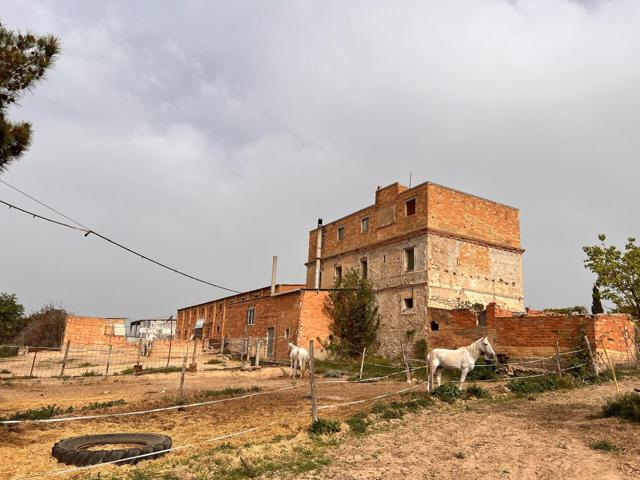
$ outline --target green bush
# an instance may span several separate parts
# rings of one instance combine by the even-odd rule
[[[339,370],[328,370],[324,375],[324,377],[331,378],[339,378],[344,374]]]
[[[487,398],[491,398],[490,392],[483,387],[472,384],[466,388],[465,394],[469,397],[481,398],[483,399]]]
[[[72,413],[74,410],[72,406],[66,409],[59,407],[54,404],[53,405],[49,405],[35,409],[31,409],[24,411],[19,411],[4,417],[0,417],[1,420],[35,420],[48,419],[61,414]]]
[[[94,410],[124,405],[127,403],[124,399],[118,399],[120,400],[115,400],[103,402],[93,402],[81,408],[82,411]]]
[[[206,364],[211,365],[216,365],[224,363],[223,361],[216,359],[209,359],[206,363]]]
[[[458,399],[463,398],[463,393],[455,384],[451,383],[446,383],[436,388],[432,393],[432,395],[449,404],[455,403]]]
[[[14,346],[10,346],[2,345],[4,346],[0,346],[0,358],[5,358],[10,357],[17,356],[19,348],[20,347]]]
[[[424,360],[426,356],[426,340],[423,338],[416,341],[413,346],[413,353],[416,359]]]
[[[369,421],[367,419],[367,414],[364,412],[358,412],[352,416],[347,419],[346,422],[349,426],[351,431],[354,435],[364,435],[370,425]]]
[[[603,407],[603,414],[607,417],[615,416],[618,417],[636,422],[640,422],[640,394],[631,392],[619,396],[607,402]]]
[[[339,421],[329,419],[319,418],[314,422],[313,422],[308,431],[313,435],[317,435],[332,434],[340,432],[341,428],[341,425]]]
[[[467,381],[496,379],[499,376],[497,371],[499,367],[491,362],[488,361],[483,358],[479,358],[474,369],[470,371],[466,377]]]
[[[93,370],[88,370],[83,372],[82,372],[81,376],[84,377],[89,377],[98,376],[101,374]]]
[[[595,450],[608,451],[616,451],[617,447],[611,442],[607,440],[601,440],[591,444],[591,448]]]
[[[576,388],[581,385],[582,381],[572,376],[567,376],[561,377],[556,374],[552,374],[539,377],[527,378],[515,378],[506,383],[509,390],[517,394],[526,395],[531,394],[542,393],[546,391],[553,391],[563,389],[571,389]]]

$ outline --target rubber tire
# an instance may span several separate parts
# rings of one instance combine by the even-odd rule
[[[149,433],[117,433],[111,434],[90,435],[75,437],[57,442],[52,448],[52,456],[62,463],[78,466],[85,466],[120,460],[117,464],[135,464],[142,460],[153,459],[165,455],[163,451],[171,448],[172,440],[169,436]],[[120,443],[131,443],[141,445],[139,447],[109,450],[86,450],[89,446]],[[163,452],[141,458],[126,459],[153,452]]]

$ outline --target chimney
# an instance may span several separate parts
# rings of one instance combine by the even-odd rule
[[[272,297],[275,293],[276,284],[277,264],[277,256],[273,256],[272,265],[271,286],[271,295]]]
[[[316,256],[315,281],[315,288],[316,290],[320,289],[320,281],[321,259],[322,244],[323,236],[322,227],[323,225],[322,218],[318,218],[318,223],[317,237]]]

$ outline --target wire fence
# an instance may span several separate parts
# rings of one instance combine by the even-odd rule
[[[60,348],[51,348],[5,345],[0,345],[0,352],[7,356],[0,357],[0,378],[63,377],[122,375],[156,371],[180,370],[186,357],[189,364],[196,363],[208,355],[201,348],[200,343],[168,345],[155,346],[150,342],[139,342],[120,345],[86,346],[69,343]]]

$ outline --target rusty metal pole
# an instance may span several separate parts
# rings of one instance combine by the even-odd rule
[[[560,361],[559,348],[559,344],[557,340],[556,339],[555,346],[556,356],[556,360],[558,375],[561,376],[563,375],[562,372]]]

